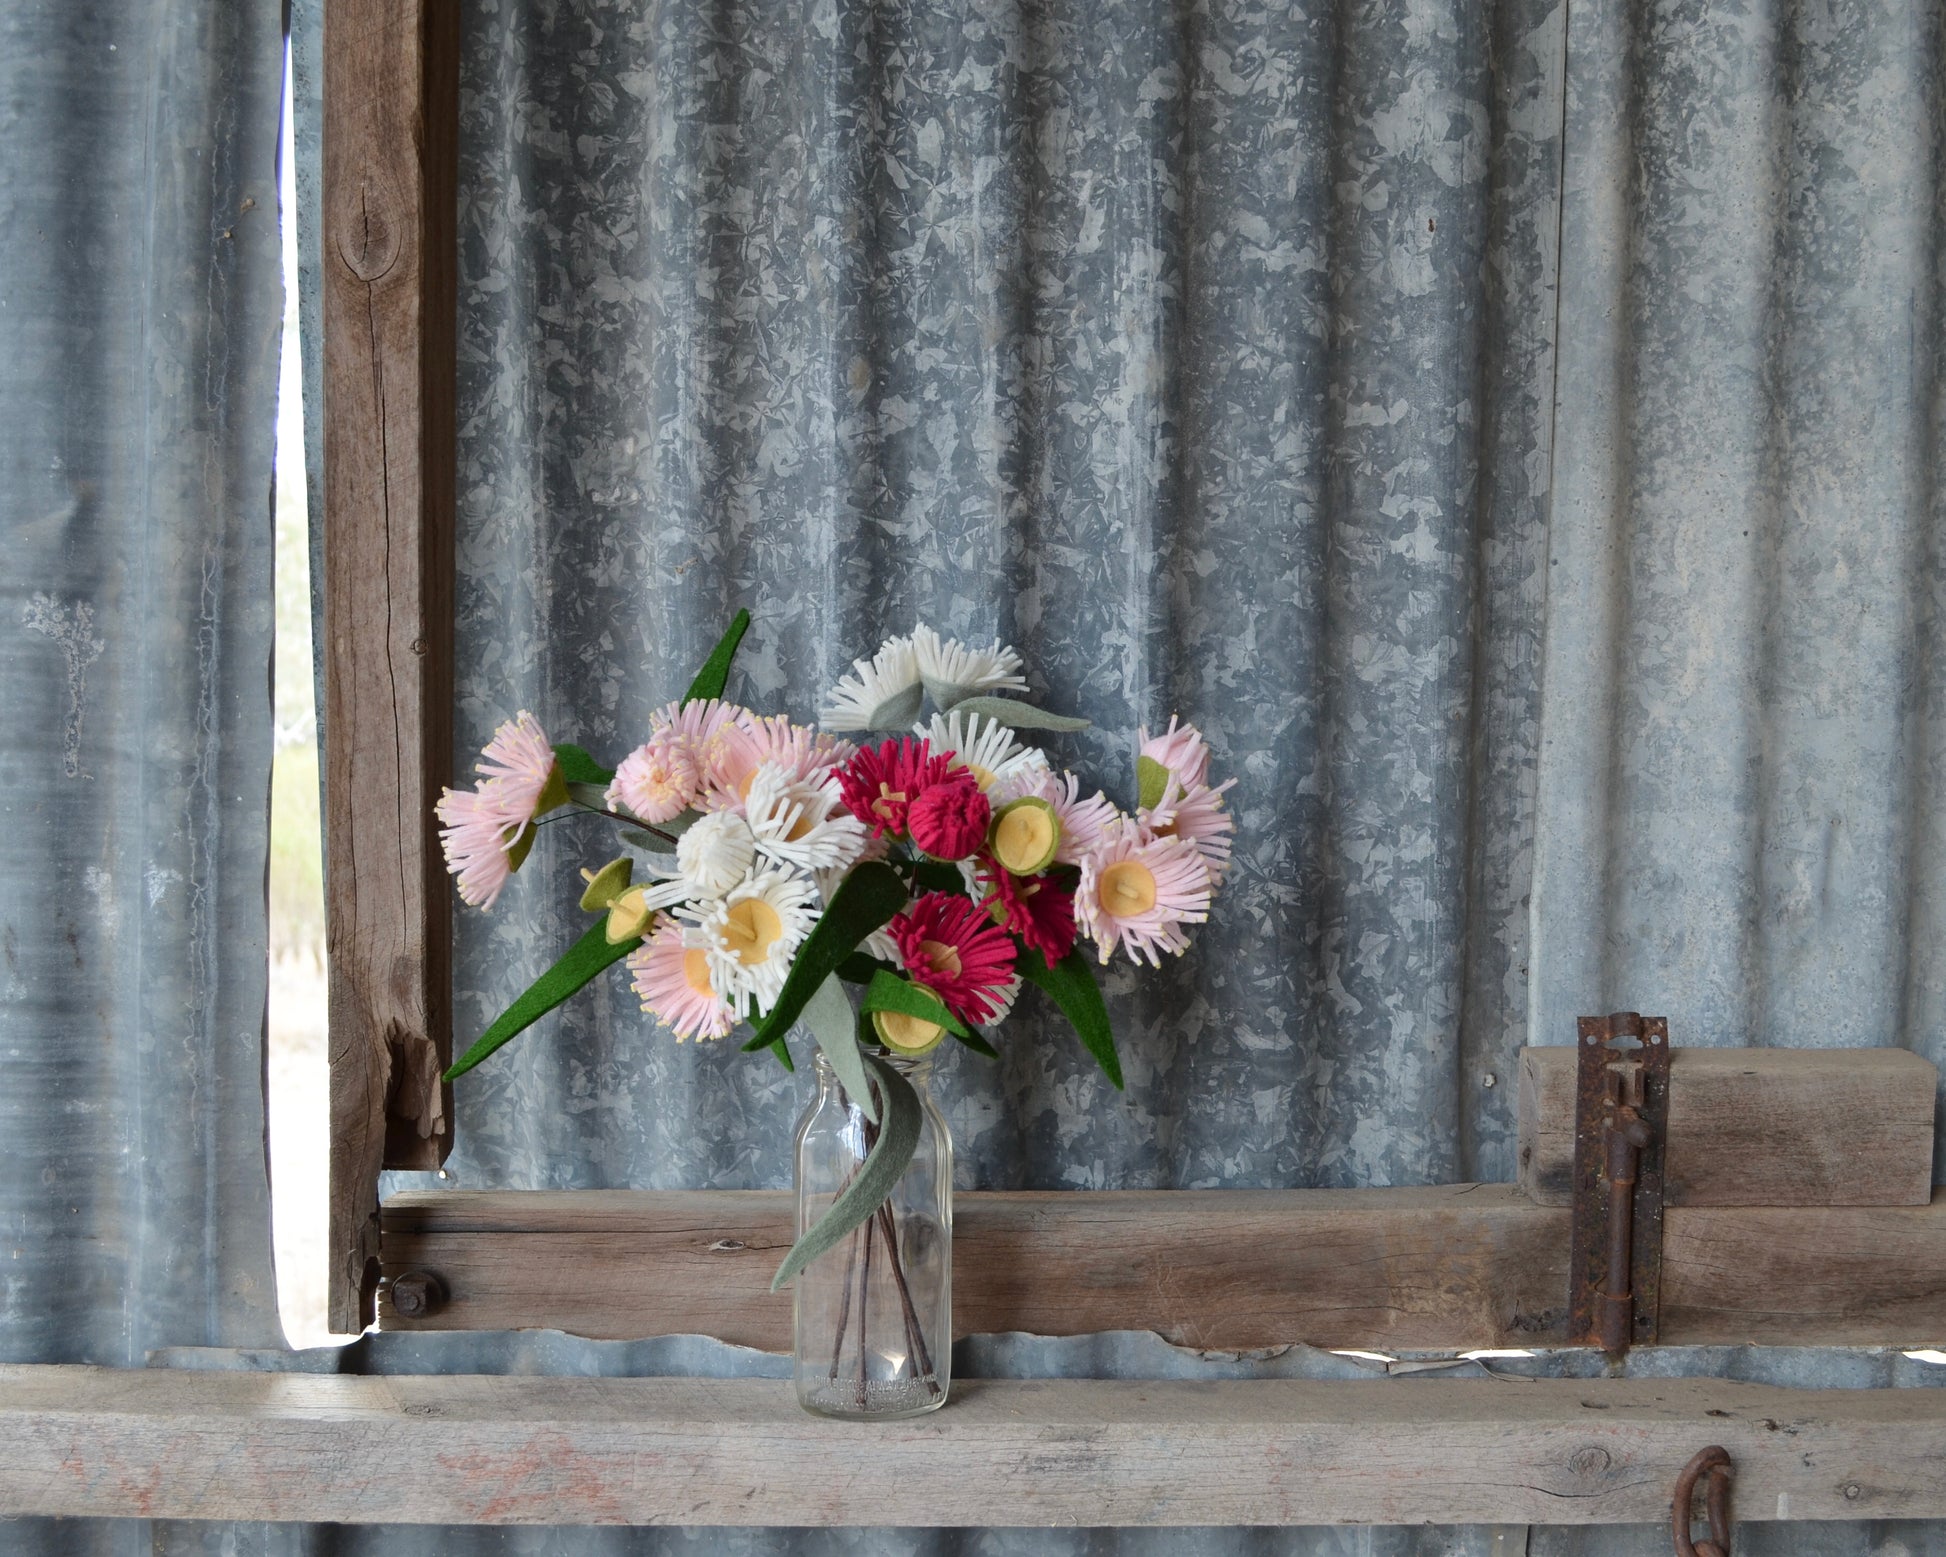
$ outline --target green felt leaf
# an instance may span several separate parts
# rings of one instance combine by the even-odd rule
[[[1138,804],[1143,810],[1159,805],[1167,789],[1170,778],[1169,770],[1162,764],[1145,755],[1137,758]]]
[[[847,956],[836,969],[837,976],[847,982],[868,985],[879,971],[886,969],[890,966],[862,950]]]
[[[994,1060],[1000,1059],[1000,1054],[987,1040],[977,1028],[969,1028],[965,1034],[954,1034],[957,1040],[966,1047],[977,1053]]]
[[[444,1079],[451,1080],[473,1068],[546,1013],[555,1008],[641,944],[641,936],[611,945],[606,938],[606,919],[596,921],[574,946],[498,1017],[464,1055],[445,1072]]]
[[[917,719],[923,703],[924,689],[923,684],[915,684],[888,699],[872,711],[867,724],[873,732],[890,732],[909,733],[909,728]]]
[[[605,768],[582,747],[571,744],[558,744],[554,746],[559,771],[570,787],[577,784],[596,785],[605,788],[614,778],[613,770]]]
[[[861,1010],[896,1012],[943,1027],[956,1037],[965,1035],[965,1026],[933,992],[894,972],[887,970],[878,972],[867,988],[861,1002]]]
[[[915,878],[918,885],[926,891],[940,891],[967,896],[967,889],[965,881],[956,865],[921,858],[915,865]]]
[[[825,1055],[840,1083],[868,1120],[877,1125],[878,1118],[856,1036],[856,1017],[850,1002],[835,977],[827,977],[805,1004],[802,1019]]]
[[[812,995],[867,936],[890,920],[907,902],[906,886],[895,870],[880,860],[857,866],[839,886],[827,908],[801,946],[776,1002],[743,1047],[747,1052],[771,1046],[783,1047],[784,1037]]]
[[[949,710],[973,697],[980,695],[978,688],[945,682],[933,677],[922,677],[922,684],[927,695],[938,709]]]
[[[868,1220],[891,1195],[914,1155],[921,1134],[921,1104],[910,1083],[877,1055],[862,1056],[877,1083],[884,1125],[855,1177],[826,1210],[823,1216],[797,1240],[774,1276],[770,1290],[777,1291],[811,1263]]]
[[[951,711],[993,720],[1017,730],[1033,729],[1060,732],[1070,732],[1090,728],[1090,721],[1052,713],[1019,700],[994,696],[976,696],[959,701]]]
[[[1117,1091],[1125,1086],[1106,1009],[1093,970],[1078,946],[1050,969],[1041,954],[1022,946],[1017,947],[1016,968],[1022,977],[1042,988],[1054,999]]]
[[[728,628],[691,684],[682,701],[687,703],[722,697],[735,653],[751,622],[748,610],[739,610]]]
[[[573,780],[567,786],[569,797],[574,803],[592,810],[604,811],[608,808],[606,784]]]

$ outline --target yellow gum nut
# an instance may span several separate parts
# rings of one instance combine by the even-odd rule
[[[641,887],[634,887],[616,896],[610,905],[604,936],[609,944],[616,945],[642,934],[655,913],[644,901],[645,890]]]
[[[590,872],[584,869],[581,874],[587,886],[580,900],[580,907],[586,912],[596,912],[609,908],[630,886],[632,874],[632,861],[624,856],[611,861],[598,872]]]
[[[900,1012],[886,1011],[872,1011],[871,1017],[874,1028],[881,1041],[890,1049],[903,1055],[914,1056],[930,1051],[943,1040],[946,1030],[943,1026]]]
[[[1024,797],[1004,806],[995,815],[990,832],[990,847],[997,862],[1014,875],[1031,875],[1045,869],[1053,860],[1062,835],[1059,821],[1051,804],[1036,797]]]

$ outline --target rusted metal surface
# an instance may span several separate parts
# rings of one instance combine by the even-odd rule
[[[448,1291],[444,1280],[435,1273],[414,1269],[395,1278],[389,1284],[390,1303],[396,1314],[405,1318],[425,1318],[438,1313],[448,1301]]]
[[[1663,1202],[1663,1164],[1668,1104],[1670,1047],[1666,1019],[1629,1013],[1579,1019],[1574,1198],[1571,1239],[1570,1338],[1575,1344],[1596,1344],[1617,1359],[1633,1344],[1652,1344],[1658,1336]]]
[[[1730,1557],[1731,1540],[1728,1501],[1734,1463],[1722,1446],[1710,1446],[1693,1455],[1678,1476],[1672,1501],[1672,1529],[1677,1557]],[[1710,1536],[1699,1544],[1692,1539],[1693,1505],[1697,1481],[1707,1473],[1708,1479],[1705,1493],[1706,1513]]]

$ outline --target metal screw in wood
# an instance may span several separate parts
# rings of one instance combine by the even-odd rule
[[[1730,1557],[1731,1538],[1728,1502],[1733,1466],[1730,1456],[1720,1445],[1704,1448],[1689,1460],[1677,1477],[1672,1505],[1672,1529],[1677,1557]],[[1699,1543],[1692,1541],[1691,1528],[1696,1484],[1706,1473],[1708,1477],[1705,1498],[1710,1537]]]
[[[438,1275],[424,1271],[409,1271],[393,1279],[389,1286],[389,1296],[392,1309],[399,1317],[410,1319],[424,1318],[436,1313],[447,1301],[448,1295],[445,1283]]]

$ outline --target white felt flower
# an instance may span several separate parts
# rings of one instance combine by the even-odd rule
[[[1047,765],[1039,752],[1022,745],[1014,732],[993,719],[953,712],[934,715],[930,722],[914,725],[914,733],[926,739],[932,753],[949,755],[969,771],[982,790],[991,793],[996,785],[1031,764]]]
[[[746,820],[732,811],[705,814],[686,830],[678,841],[676,853],[682,882],[691,898],[718,898],[729,892],[748,876],[756,856],[756,840]]]
[[[855,660],[853,672],[842,679],[827,698],[821,721],[824,727],[837,732],[897,728],[917,716],[923,690],[911,637],[899,637],[887,640],[870,659]]]
[[[708,958],[712,985],[741,1019],[774,1004],[799,946],[813,923],[818,903],[817,889],[809,878],[789,870],[769,869],[749,877],[722,898],[690,905],[680,913],[692,922]]]
[[[942,638],[935,630],[923,624],[916,628],[911,639],[918,675],[936,703],[946,707],[968,696],[1005,690],[1024,691],[1027,684],[1020,674],[1024,664],[1018,652],[997,642],[985,648],[973,648],[952,639]]]
[[[788,767],[767,761],[756,770],[745,796],[745,817],[759,853],[769,859],[809,872],[848,868],[860,859],[869,835],[863,824],[841,807],[839,792],[833,784],[794,779]]]

